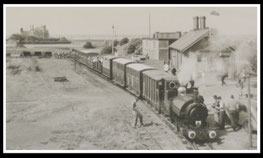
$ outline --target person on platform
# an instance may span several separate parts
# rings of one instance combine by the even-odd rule
[[[225,129],[225,104],[222,99],[221,96],[217,97],[219,104],[219,106],[215,108],[218,110],[219,114],[219,129],[221,130]]]
[[[226,85],[225,80],[225,79],[228,75],[226,73],[222,75],[221,80],[221,84],[222,86]]]
[[[239,81],[240,89],[240,96],[243,96],[243,92],[244,84],[246,80],[246,77],[245,70],[242,70],[241,74],[240,75]]]
[[[176,76],[176,72],[177,72],[176,68],[173,66],[171,70],[171,73],[175,76]]]
[[[195,82],[194,81],[191,77],[191,80],[187,83],[185,87],[186,87],[186,93],[193,93],[194,87]]]
[[[215,111],[214,112],[214,119],[216,124],[218,125],[219,123],[219,111],[217,109],[219,106],[219,100],[218,100],[216,95],[213,96],[214,100],[214,104],[213,102],[212,107]]]
[[[163,67],[164,71],[168,73],[169,69],[169,67],[168,62],[167,64],[164,60],[164,64]]]
[[[204,103],[204,99],[203,96],[200,95],[197,88],[194,88],[193,90],[193,94],[194,102],[199,103]]]
[[[242,127],[241,126],[239,123],[239,118],[240,106],[242,106],[242,104],[236,100],[235,101],[234,95],[231,95],[230,97],[230,101],[227,105],[226,110],[226,112],[229,118],[230,118],[231,126],[235,132],[236,131],[238,130]]]

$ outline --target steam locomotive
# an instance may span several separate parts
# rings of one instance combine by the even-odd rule
[[[145,99],[149,104],[161,114],[163,114],[169,117],[172,123],[175,123],[178,131],[182,132],[184,136],[194,141],[200,140],[205,141],[217,138],[217,134],[215,130],[210,129],[207,121],[208,111],[203,101],[202,97],[198,93],[198,88],[191,93],[187,92],[185,87],[180,86],[179,82],[175,76],[169,74],[155,69],[155,68],[127,59],[110,55],[103,56],[98,61],[97,57],[93,58],[87,56],[86,54],[76,50],[72,50],[74,51],[68,55],[70,59],[95,71],[112,81],[116,84],[124,88],[138,97]]]

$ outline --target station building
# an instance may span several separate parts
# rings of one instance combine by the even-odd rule
[[[156,32],[155,34],[154,32],[153,38],[144,38],[142,41],[142,49],[143,55],[148,55],[150,59],[157,60],[161,60],[165,61],[170,59],[169,49],[169,45],[177,40],[181,37],[181,32]]]
[[[195,61],[195,70],[196,75],[201,75],[202,73],[211,72],[223,73],[228,74],[228,78],[234,78],[235,72],[235,53],[236,48],[232,46],[224,47],[218,49],[214,49],[211,45],[211,36],[213,36],[213,29],[206,27],[206,16],[194,16],[193,19],[193,30],[191,30],[185,34],[180,38],[174,42],[169,46],[170,54],[170,59],[171,65],[175,67],[179,72],[182,66],[190,57],[194,59],[191,61]]]

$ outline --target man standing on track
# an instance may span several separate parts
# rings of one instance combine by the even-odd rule
[[[140,126],[138,127],[144,126],[143,121],[143,116],[142,115],[138,110],[137,104],[136,104],[139,100],[138,96],[135,101],[133,103],[132,107],[132,111],[134,118],[134,122],[133,126],[135,129],[139,118],[140,124]]]

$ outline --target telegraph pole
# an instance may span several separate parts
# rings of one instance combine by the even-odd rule
[[[252,147],[253,147],[252,140],[252,133],[251,118],[251,100],[250,96],[251,98],[250,85],[250,78],[249,74],[247,74],[247,78],[248,90],[248,123],[249,137],[249,146]]]
[[[115,40],[117,40],[117,36],[116,29],[114,30]]]
[[[149,14],[149,38],[151,38],[151,14]]]

